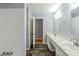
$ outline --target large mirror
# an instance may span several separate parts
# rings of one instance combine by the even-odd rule
[[[72,26],[72,34],[77,34],[78,36],[79,32],[79,4],[77,3],[73,3],[72,6],[71,10],[71,14]]]

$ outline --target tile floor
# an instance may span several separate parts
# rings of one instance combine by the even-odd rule
[[[53,52],[49,51],[49,50],[46,44],[36,44],[34,48],[30,48],[32,49],[26,51],[26,56],[55,56],[55,52]]]

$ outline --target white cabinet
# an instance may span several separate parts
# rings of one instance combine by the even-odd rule
[[[65,52],[58,47],[56,47],[56,56],[68,56]]]
[[[47,44],[50,51],[55,52],[55,50],[56,50],[49,37],[47,37]]]
[[[48,41],[48,44],[49,50],[56,52],[56,56],[68,56],[56,43],[49,37],[47,37]]]

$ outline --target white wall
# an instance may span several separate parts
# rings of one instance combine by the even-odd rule
[[[60,18],[58,19],[53,20],[55,21],[54,25],[55,23],[55,28],[54,26],[55,30],[54,32],[60,32],[61,28],[60,30],[61,19]]]
[[[29,50],[30,50],[30,47],[32,43],[33,38],[31,37],[33,36],[32,33],[32,17],[31,12],[29,7],[27,5],[26,10],[26,29],[27,27],[26,32],[26,49]]]
[[[10,8],[7,9],[3,8],[5,9],[0,9],[0,54],[3,52],[8,51],[12,51],[13,53],[13,55],[18,55],[16,56],[25,55],[25,44],[24,31],[25,31],[24,28],[24,9],[16,9],[18,8],[14,9],[16,8],[8,9]]]

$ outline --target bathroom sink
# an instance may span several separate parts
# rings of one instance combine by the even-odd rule
[[[69,44],[65,43],[67,44],[62,44],[62,48],[67,51],[69,52],[78,53],[79,53],[79,47],[75,46],[76,45]]]

